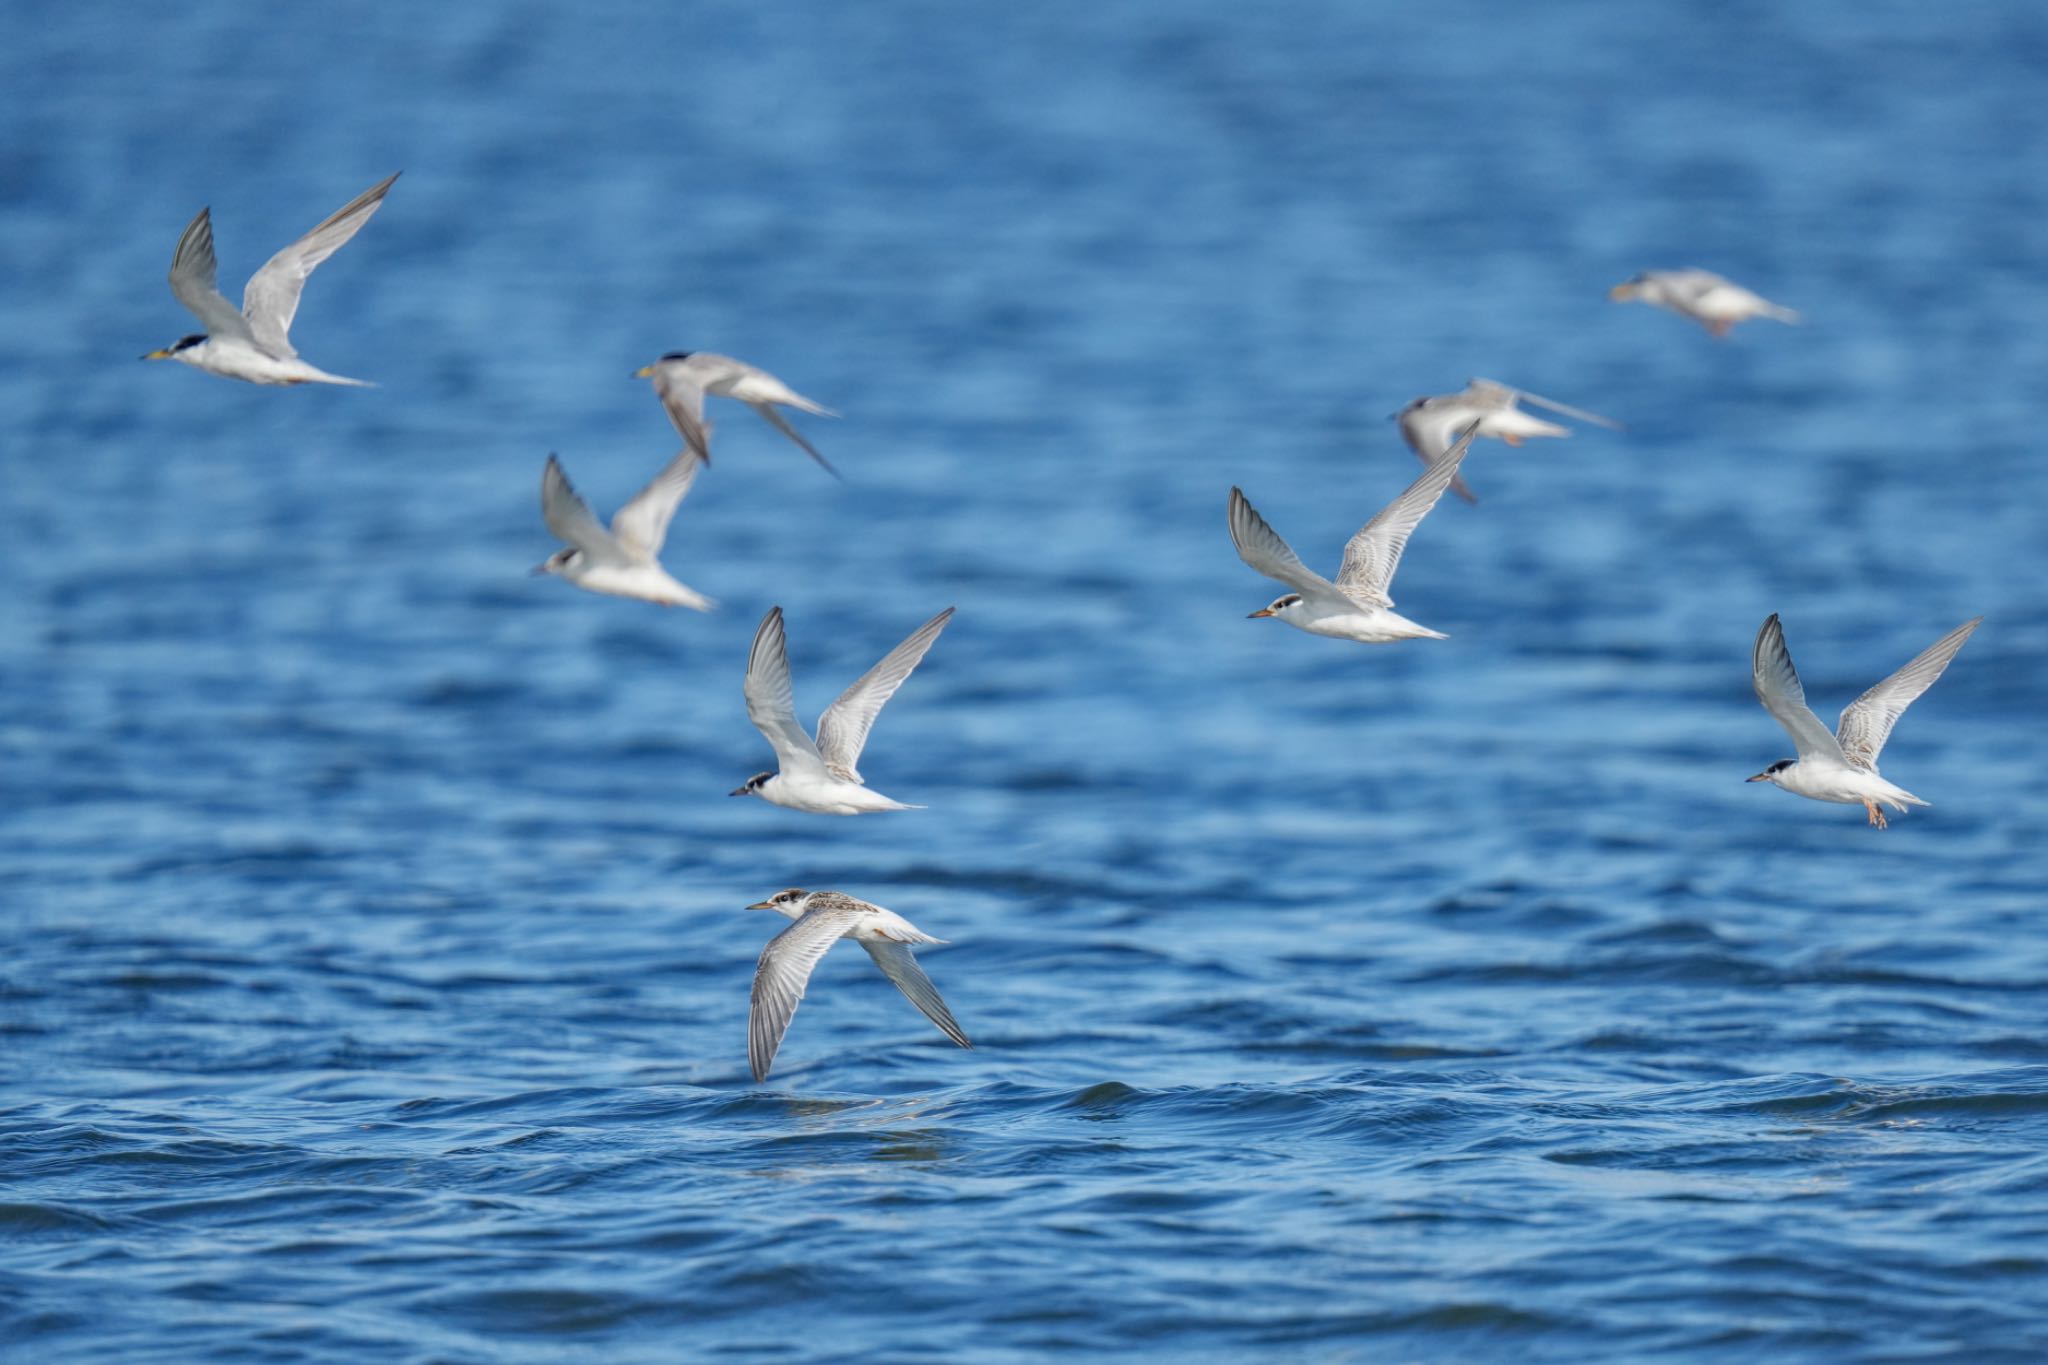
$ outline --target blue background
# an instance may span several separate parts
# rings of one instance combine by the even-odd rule
[[[1041,1359],[1060,1348],[1206,1359],[2038,1359],[2048,1348],[2048,950],[2043,943],[2044,464],[2048,11],[2026,4],[1097,5],[17,6],[0,43],[0,432],[0,1341],[33,1360]],[[1610,414],[1628,428],[1473,455],[1477,508],[1448,501],[1416,533],[1394,595],[1449,640],[1369,650],[1242,618],[1279,591],[1236,561],[1222,516],[1233,483],[1318,567],[1416,472],[1386,413],[1477,373]],[[666,563],[725,607],[711,618],[585,595],[524,572],[551,552],[535,491],[549,449],[607,516],[675,447],[636,366],[673,347],[741,355],[846,416],[800,419],[844,484],[737,406],[673,530]],[[863,771],[919,814],[833,822],[724,796],[768,760],[738,690],[748,639],[769,604],[786,607],[803,716],[947,603],[960,615],[878,725]],[[133,358],[192,329],[162,280],[181,227],[211,204],[228,292],[296,233],[397,168],[383,212],[311,281],[294,339],[310,360],[377,390],[263,390]],[[1886,774],[1934,803],[1893,825],[1740,781],[1789,749],[1749,691],[1749,641],[1776,610],[1824,717],[1967,616],[1988,621],[1885,750]],[[747,982],[774,920],[739,908],[787,884],[852,891],[954,942],[924,958],[978,1050],[954,1050],[850,947],[825,959],[766,1088],[745,1075]],[[1684,319],[1603,297],[1638,268],[1714,268],[1807,315],[1715,342]]]

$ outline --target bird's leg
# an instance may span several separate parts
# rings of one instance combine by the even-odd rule
[[[1518,435],[1510,433],[1502,435],[1502,439],[1505,444],[1511,447],[1519,447],[1522,443],[1522,438]]]
[[[1888,821],[1880,808],[1875,802],[1866,800],[1862,803],[1866,806],[1868,817],[1868,824],[1880,829],[1888,828]]]
[[[1725,340],[1731,331],[1733,323],[1726,320],[1709,320],[1704,325],[1711,335],[1718,340]]]

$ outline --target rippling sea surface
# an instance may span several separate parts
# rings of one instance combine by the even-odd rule
[[[2048,808],[2041,680],[2048,655],[2046,12],[2034,4],[1055,4],[18,7],[0,44],[0,446],[0,1354],[28,1361],[1038,1360],[1062,1352],[1200,1360],[2039,1359],[2048,1348]],[[1613,415],[1628,429],[1473,454],[1477,507],[1447,500],[1414,536],[1395,596],[1448,641],[1363,649],[1243,617],[1278,591],[1235,559],[1223,516],[1234,483],[1318,566],[1416,471],[1386,414],[1477,373]],[[535,489],[550,449],[607,515],[675,448],[637,366],[675,347],[742,355],[846,415],[799,423],[847,476],[836,484],[742,407],[720,409],[716,462],[680,510],[666,562],[724,607],[710,617],[586,595],[525,571],[551,552]],[[211,205],[227,288],[356,191],[402,168],[384,211],[312,280],[294,338],[311,360],[376,390],[263,390],[133,358],[192,329],[162,278],[182,225]],[[769,759],[738,690],[755,621],[783,604],[804,716],[941,606],[960,615],[881,720],[863,770],[918,814],[830,821],[725,796]],[[1964,618],[1988,620],[1885,750],[1886,774],[1934,803],[1892,825],[1741,781],[1789,749],[1748,688],[1750,638],[1776,610],[1824,717]],[[923,956],[977,1049],[952,1048],[848,945],[825,959],[766,1086],[745,1071],[747,987],[773,919],[740,908],[787,885],[852,891],[952,942]],[[1715,342],[1683,319],[1603,297],[1641,267],[1713,267],[1806,314]]]

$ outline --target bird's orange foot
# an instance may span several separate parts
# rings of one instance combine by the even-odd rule
[[[1511,447],[1519,447],[1522,443],[1522,438],[1518,435],[1510,433],[1502,436],[1503,442]]]
[[[1880,829],[1888,828],[1888,822],[1883,812],[1875,802],[1865,801],[1868,818],[1868,824]]]

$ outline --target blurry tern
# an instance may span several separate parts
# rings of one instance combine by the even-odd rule
[[[815,743],[796,718],[781,607],[772,607],[760,624],[751,651],[743,689],[750,720],[770,742],[778,761],[779,773],[759,772],[729,796],[753,795],[785,808],[823,814],[844,815],[917,809],[868,789],[855,766],[878,713],[915,669],[955,612],[950,606],[920,627],[846,690],[819,717]]]
[[[729,397],[744,402],[806,452],[824,469],[838,478],[833,467],[776,409],[779,404],[820,416],[834,417],[838,414],[797,393],[768,372],[730,357],[711,353],[675,351],[634,372],[633,378],[649,378],[671,421],[686,442],[708,465],[710,432],[703,416],[706,395]]]
[[[1779,760],[1746,781],[1769,781],[1794,794],[1826,802],[1865,805],[1869,824],[1885,829],[1884,804],[1903,813],[1909,805],[1930,805],[1879,776],[1876,761],[1900,715],[1937,679],[1983,618],[1973,618],[1954,629],[1896,672],[1869,689],[1843,710],[1833,735],[1806,704],[1802,686],[1787,649],[1778,615],[1773,614],[1764,622],[1753,647],[1753,684],[1760,702],[1794,739],[1797,758]]]
[[[1497,437],[1510,446],[1519,446],[1525,437],[1567,437],[1570,429],[1523,412],[1517,404],[1523,401],[1575,419],[1618,430],[1619,424],[1610,419],[1486,379],[1472,378],[1461,393],[1415,398],[1395,415],[1405,442],[1426,465],[1442,457],[1453,443],[1457,434],[1476,421],[1478,437]],[[1476,502],[1476,497],[1460,473],[1451,483],[1451,490],[1467,502]]]
[[[301,360],[287,339],[304,286],[312,271],[352,238],[376,211],[397,177],[396,173],[363,193],[273,257],[247,283],[240,312],[218,291],[216,261],[209,209],[204,207],[184,230],[168,277],[173,294],[207,327],[207,333],[190,335],[141,357],[146,360],[172,359],[215,375],[260,384],[293,385],[307,382],[366,387],[368,382],[329,374]]]
[[[1773,303],[1747,289],[1709,271],[1697,269],[1641,272],[1609,290],[1609,297],[1617,301],[1637,300],[1673,311],[1696,321],[1717,338],[1725,338],[1735,324],[1756,317],[1766,317],[1786,323],[1797,323],[1802,319],[1796,311]]]
[[[1408,539],[1456,475],[1476,433],[1478,423],[1472,423],[1444,456],[1432,463],[1410,487],[1350,539],[1334,583],[1312,572],[1234,486],[1228,501],[1229,530],[1240,557],[1250,567],[1295,589],[1249,617],[1275,617],[1309,633],[1365,643],[1383,643],[1415,638],[1447,638],[1393,612],[1388,589]]]
[[[542,511],[548,528],[567,545],[532,571],[556,575],[585,590],[709,612],[716,602],[670,577],[657,560],[676,509],[694,481],[702,462],[687,448],[676,455],[633,499],[619,509],[608,532],[570,483],[555,454],[548,455],[541,484]]]
[[[843,937],[857,940],[884,973],[921,1012],[953,1042],[969,1050],[973,1046],[950,1013],[939,992],[914,957],[911,946],[946,942],[925,934],[897,913],[838,892],[813,892],[792,888],[746,908],[773,910],[796,921],[767,944],[759,959],[751,995],[748,1048],[751,1071],[757,1084],[765,1079],[817,962]]]

